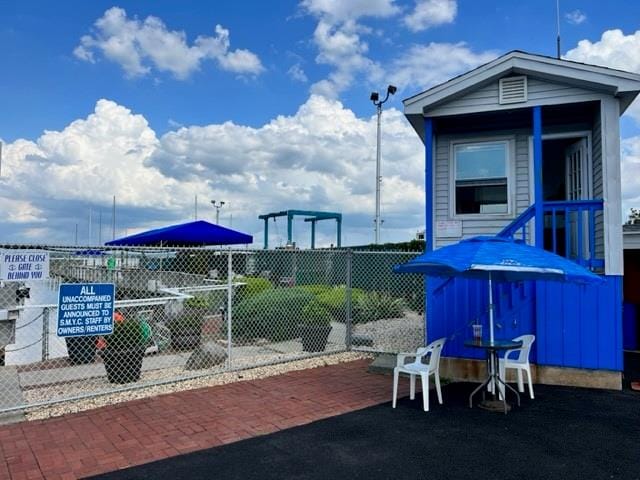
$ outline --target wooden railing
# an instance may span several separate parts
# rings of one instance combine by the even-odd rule
[[[603,258],[598,258],[598,253],[596,216],[598,212],[603,210],[603,202],[600,198],[593,200],[557,201],[544,202],[543,208],[544,216],[541,226],[536,224],[536,228],[544,228],[544,248],[574,261],[592,270],[599,270],[605,267]],[[529,240],[528,234],[533,238],[535,236],[528,225],[535,217],[535,206],[531,205],[518,217],[497,235],[503,237],[516,238],[525,242]],[[604,228],[601,222],[599,228]]]

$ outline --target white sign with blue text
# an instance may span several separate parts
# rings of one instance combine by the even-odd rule
[[[5,250],[0,253],[0,280],[5,281],[23,281],[40,280],[49,278],[49,252],[37,250]]]
[[[103,284],[91,283],[89,284],[61,284],[59,291],[57,325],[56,332],[59,337],[93,336],[98,335],[107,335],[113,333],[113,314],[115,298],[115,284]]]

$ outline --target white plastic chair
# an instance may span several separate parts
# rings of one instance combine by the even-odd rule
[[[447,338],[441,338],[424,347],[418,348],[415,353],[400,353],[397,357],[397,364],[394,369],[393,392],[393,400],[392,405],[395,409],[396,404],[399,374],[402,373],[409,374],[410,378],[410,399],[415,399],[415,384],[416,376],[420,375],[422,387],[423,401],[423,407],[424,411],[429,411],[429,376],[433,374],[439,403],[442,404],[442,398],[439,375],[439,362],[442,349]],[[407,358],[415,358],[414,362],[405,363]],[[428,364],[422,361],[428,357]]]
[[[506,382],[506,369],[515,369],[517,372],[518,392],[524,392],[523,377],[523,372],[526,372],[529,390],[530,398],[534,400],[534,394],[532,384],[532,379],[529,360],[529,356],[532,344],[535,340],[535,335],[523,335],[512,340],[522,342],[522,347],[506,351],[504,357],[499,359],[499,374],[501,379]],[[504,386],[500,385],[499,387],[501,398],[504,393]],[[519,354],[514,358],[510,358],[510,355],[516,352]]]

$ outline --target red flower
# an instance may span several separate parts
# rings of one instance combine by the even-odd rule
[[[102,350],[106,348],[107,347],[107,343],[104,337],[99,337],[96,342],[96,347],[97,349]]]

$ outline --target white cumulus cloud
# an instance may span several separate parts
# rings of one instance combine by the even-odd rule
[[[86,242],[89,209],[93,212],[93,242],[97,240],[98,213],[103,212],[103,225],[109,225],[112,197],[117,196],[117,235],[183,221],[193,218],[194,196],[198,194],[200,218],[213,218],[215,213],[207,200],[214,198],[227,202],[220,213],[221,223],[229,225],[229,215],[233,214],[233,227],[254,235],[257,245],[261,241],[263,224],[257,218],[258,214],[293,208],[336,211],[344,213],[344,244],[372,242],[375,192],[375,155],[376,117],[360,118],[338,101],[312,95],[293,115],[276,117],[258,128],[229,122],[200,126],[179,127],[158,138],[144,117],[112,101],[100,99],[92,113],[71,123],[61,131],[46,131],[36,140],[20,139],[5,145],[2,177],[0,181],[0,207],[6,213],[0,221],[1,241],[29,241],[53,243],[73,242],[75,225],[79,224],[80,242]],[[423,146],[399,110],[390,108],[383,114],[382,187],[382,211],[385,222],[381,237],[386,241],[409,239],[423,224]],[[318,225],[318,245],[335,244],[335,225]],[[308,244],[308,224],[301,223],[295,237],[300,245]]]
[[[577,46],[567,52],[564,58],[571,60],[623,70],[640,74],[640,30],[626,36],[619,28],[603,32],[600,40],[595,42],[586,39],[579,41]],[[626,113],[640,123],[640,103],[637,99],[629,108]]]
[[[198,36],[193,43],[189,45],[184,31],[169,30],[162,20],[151,15],[142,21],[135,17],[129,18],[125,10],[116,6],[106,10],[103,16],[96,21],[91,35],[85,35],[80,39],[80,43],[74,50],[74,55],[84,61],[95,62],[97,52],[107,59],[120,65],[128,76],[134,77],[148,74],[153,70],[172,73],[177,79],[185,79],[200,68],[204,60],[215,60],[221,69],[240,74],[256,75],[261,73],[264,69],[258,55],[246,49],[231,50],[229,30],[216,24],[214,36]]]
[[[413,11],[403,19],[406,26],[411,30],[415,32],[425,30],[429,28],[444,24],[451,23],[455,20],[457,13],[457,0],[417,0]]]
[[[492,51],[475,52],[464,42],[454,44],[444,43],[431,43],[427,45],[414,45],[393,62],[393,66],[390,70],[390,77],[392,83],[402,89],[410,87],[425,89],[448,80],[453,77],[494,59],[498,56],[498,52]]]
[[[361,17],[379,17],[383,18],[395,15],[400,11],[399,7],[395,4],[395,0],[303,0],[301,4],[303,8],[313,15],[326,17],[333,22],[337,22],[351,20],[356,20]]]

